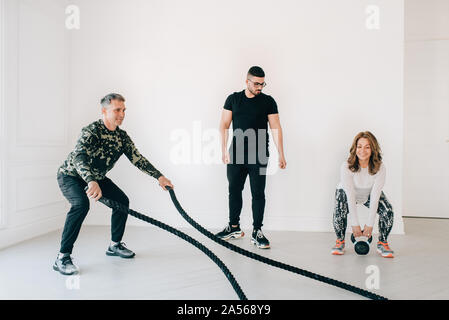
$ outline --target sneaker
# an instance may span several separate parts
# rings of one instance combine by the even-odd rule
[[[223,240],[228,240],[232,238],[240,238],[244,236],[244,232],[240,229],[240,226],[234,227],[233,227],[229,224],[224,230],[216,234],[217,237]]]
[[[54,271],[59,271],[61,274],[66,275],[71,275],[79,273],[79,268],[73,263],[72,259],[69,254],[67,254],[61,258],[57,258],[53,266]]]
[[[344,253],[345,244],[345,240],[341,240],[337,239],[336,241],[336,245],[332,248],[332,254],[335,255],[343,255]]]
[[[251,243],[255,244],[258,248],[265,249],[266,249],[270,248],[270,244],[268,240],[264,235],[261,230],[262,229],[254,229],[252,233],[251,242]]]
[[[383,242],[379,241],[377,244],[377,252],[381,254],[383,258],[391,258],[395,257],[393,255],[394,251],[389,248],[388,242]]]
[[[124,242],[120,242],[112,246],[110,245],[107,250],[106,253],[106,255],[113,256],[119,256],[123,258],[133,258],[135,255],[135,253],[125,247],[125,243]]]

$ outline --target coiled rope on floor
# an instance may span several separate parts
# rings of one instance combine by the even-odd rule
[[[221,245],[236,252],[245,256],[272,266],[298,274],[319,281],[335,286],[360,295],[373,300],[387,300],[387,298],[381,296],[371,292],[346,283],[330,278],[296,267],[264,257],[234,245],[217,237],[199,224],[194,220],[184,211],[176,197],[173,189],[169,187],[165,188],[169,190],[170,196],[177,210],[186,221],[204,235]]]
[[[240,286],[230,271],[226,266],[215,254],[202,244],[188,235],[168,225],[157,220],[135,211],[120,203],[110,199],[103,196],[98,201],[111,208],[119,210],[146,222],[156,226],[177,236],[193,245],[207,255],[223,272],[238,296],[240,300],[247,300],[247,298]]]

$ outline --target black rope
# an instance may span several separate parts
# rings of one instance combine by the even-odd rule
[[[215,254],[202,244],[188,235],[172,227],[157,220],[135,211],[120,203],[110,199],[106,198],[104,196],[99,199],[100,202],[109,207],[120,211],[125,212],[139,219],[154,225],[173,234],[174,234],[198,248],[217,264],[220,269],[222,270],[226,277],[228,279],[240,300],[247,300],[247,298],[240,286],[230,271],[226,266]]]
[[[177,210],[187,222],[204,235],[216,242],[236,252],[253,259],[270,265],[276,267],[314,279],[349,291],[355,293],[373,300],[387,300],[387,298],[380,296],[376,294],[340,281],[336,280],[302,269],[279,262],[259,255],[234,245],[217,237],[193,220],[183,209],[179,203],[172,188],[166,187],[169,191],[172,200]]]

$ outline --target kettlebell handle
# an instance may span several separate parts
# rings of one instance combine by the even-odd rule
[[[354,234],[351,234],[351,239],[352,243],[356,243],[357,242],[355,237]],[[367,239],[368,243],[370,243],[372,242],[372,236],[371,236]]]

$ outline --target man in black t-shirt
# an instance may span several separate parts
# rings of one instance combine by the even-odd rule
[[[279,167],[285,170],[286,164],[283,149],[283,142],[282,133],[277,106],[275,101],[271,96],[261,93],[266,84],[264,81],[265,73],[260,67],[254,66],[249,69],[246,82],[247,88],[240,92],[236,92],[228,96],[225,103],[220,124],[220,131],[222,140],[222,157],[223,163],[227,164],[227,176],[229,183],[229,225],[216,235],[225,240],[243,237],[244,233],[239,227],[239,219],[242,207],[242,193],[246,178],[249,174],[252,198],[253,228],[251,242],[261,248],[270,248],[269,240],[264,236],[261,230],[265,205],[265,198],[266,170],[269,156],[268,147],[269,140],[267,123],[269,123],[279,155]],[[227,150],[228,132],[231,122],[233,126],[233,137],[230,150]]]

